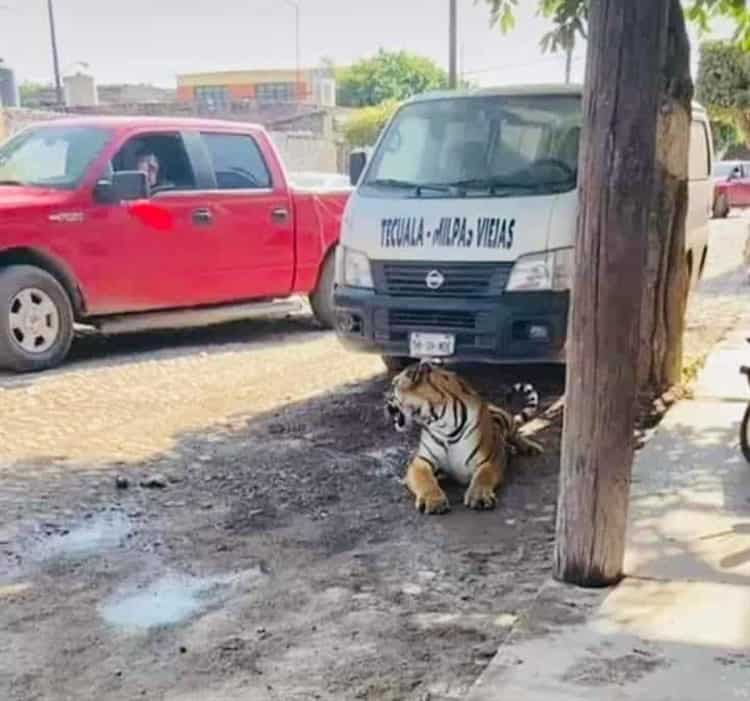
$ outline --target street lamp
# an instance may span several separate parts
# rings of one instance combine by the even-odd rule
[[[295,44],[296,80],[295,95],[299,101],[298,89],[302,82],[300,58],[300,6],[298,0],[283,0],[286,4],[294,9],[295,13],[295,33],[296,37]]]
[[[49,20],[51,43],[55,80],[56,98],[58,107],[62,107],[64,103],[63,91],[61,78],[57,45],[55,25],[54,17],[53,0],[47,0]]]

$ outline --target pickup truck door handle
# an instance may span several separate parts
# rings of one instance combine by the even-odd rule
[[[210,225],[213,221],[213,216],[210,209],[206,208],[199,208],[192,211],[192,220],[194,224],[203,226]]]
[[[289,211],[285,208],[276,208],[271,213],[271,218],[274,222],[281,223],[286,222],[289,216]]]

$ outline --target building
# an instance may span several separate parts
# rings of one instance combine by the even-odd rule
[[[262,103],[284,103],[297,102],[327,106],[334,106],[336,90],[335,79],[328,68],[297,70],[291,69],[283,69],[236,71],[227,71],[208,73],[184,74],[177,77],[177,101],[196,103],[199,107],[215,111],[225,111],[233,103],[251,101]]]
[[[98,105],[98,98],[95,78],[91,74],[79,71],[72,75],[63,76],[63,82],[65,105],[69,107],[92,107]]]
[[[85,104],[68,105],[73,107],[94,106],[128,105],[162,103],[176,103],[176,94],[174,89],[162,88],[147,84],[127,84],[95,85],[96,95],[96,103],[91,93],[92,86],[89,81],[84,81],[86,85],[86,97]],[[57,107],[57,98],[54,86],[25,83],[21,85],[21,103],[23,107],[34,109],[49,109]],[[72,76],[74,82],[73,91],[76,92],[80,80]],[[70,76],[65,80],[70,84]]]
[[[19,103],[19,93],[16,83],[14,71],[0,57],[0,107],[17,107]]]
[[[113,105],[144,103],[163,103],[174,102],[177,96],[174,89],[163,88],[148,84],[111,84],[109,85],[98,85],[97,90],[99,103]]]

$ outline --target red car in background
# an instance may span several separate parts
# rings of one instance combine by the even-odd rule
[[[42,370],[61,363],[70,348],[76,321],[107,333],[200,325],[301,308],[297,296],[308,295],[316,317],[325,326],[333,326],[332,296],[335,248],[338,242],[341,217],[350,189],[301,191],[291,187],[274,144],[262,127],[210,120],[99,117],[67,119],[35,125],[0,145],[0,368],[22,371]],[[158,164],[158,181],[148,177],[141,164]]]
[[[720,161],[715,163],[712,174],[714,181],[714,195],[713,214],[715,218],[726,218],[732,208],[745,208],[750,207],[750,163],[745,161]]]

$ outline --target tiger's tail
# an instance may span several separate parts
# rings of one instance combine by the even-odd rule
[[[539,408],[539,395],[535,388],[530,383],[516,383],[506,395],[506,400],[509,405],[515,402],[522,402],[522,409],[517,413],[502,412],[505,418],[501,418],[499,414],[502,410],[496,407],[491,407],[490,412],[493,419],[500,428],[505,430],[505,435],[508,446],[512,454],[531,455],[541,454],[544,450],[542,445],[521,433],[521,427],[535,416]],[[508,426],[508,421],[512,421],[512,425]]]
[[[521,411],[514,415],[513,418],[517,424],[524,424],[534,418],[539,410],[539,394],[533,384],[518,382],[509,390],[506,400],[511,407],[514,401],[522,401],[522,406]]]
[[[521,405],[521,410],[516,414],[512,414],[510,409],[506,410],[492,404],[489,405],[490,415],[495,423],[499,424],[507,431],[521,426],[534,418],[539,410],[539,394],[533,384],[518,382],[510,388],[505,396],[505,406]],[[513,422],[513,426],[507,426],[509,416]]]

